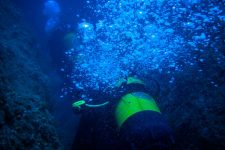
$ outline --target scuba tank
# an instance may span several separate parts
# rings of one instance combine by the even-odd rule
[[[154,150],[158,150],[170,149],[172,144],[174,143],[174,138],[173,140],[172,132],[168,125],[159,108],[156,102],[153,97],[149,95],[150,92],[146,87],[143,81],[133,77],[129,77],[126,82],[121,85],[121,89],[122,93],[119,100],[114,107],[115,111],[114,112],[117,125],[121,138],[127,142],[132,143],[133,147],[139,150],[147,150],[149,149]]]

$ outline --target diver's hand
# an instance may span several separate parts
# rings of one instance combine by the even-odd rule
[[[86,107],[85,103],[87,103],[83,100],[78,100],[80,101],[77,101],[72,104],[73,110],[75,113],[81,113],[82,111],[83,110],[84,110],[85,105]]]

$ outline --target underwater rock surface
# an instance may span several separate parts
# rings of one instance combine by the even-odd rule
[[[27,149],[60,149],[61,145],[57,135],[53,117],[48,110],[47,103],[49,97],[47,93],[48,92],[47,77],[41,70],[36,59],[37,51],[33,37],[23,24],[22,24],[20,15],[16,8],[14,8],[10,1],[4,0],[0,0],[0,32],[1,30],[0,39],[0,150]]]
[[[225,93],[224,95],[225,87],[224,80],[219,79],[219,75],[217,73],[218,80],[216,81],[220,82],[218,88],[211,84],[207,83],[207,78],[203,76],[194,78],[198,74],[191,72],[187,72],[182,76],[176,76],[176,80],[174,85],[161,85],[168,88],[162,89],[158,104],[161,109],[163,113],[167,118],[174,131],[176,143],[174,149],[179,150],[195,150],[210,149],[223,150],[225,147],[225,128],[224,123],[225,117],[225,113],[224,109],[225,105]]]

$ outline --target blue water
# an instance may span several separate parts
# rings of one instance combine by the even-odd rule
[[[67,91],[62,96],[68,93],[68,88],[76,90],[86,91],[91,89],[95,90],[106,91],[112,89],[120,78],[125,78],[131,75],[135,75],[142,78],[152,73],[169,74],[170,78],[167,83],[173,83],[175,74],[182,74],[182,72],[192,68],[201,74],[205,72],[198,66],[207,61],[209,54],[213,60],[213,63],[224,66],[224,50],[220,47],[224,40],[224,29],[223,29],[225,17],[224,8],[224,1],[204,1],[198,0],[194,1],[182,0],[172,1],[156,0],[144,1],[146,0],[116,1],[66,1],[48,1],[19,3],[23,8],[27,15],[31,24],[38,29],[39,35],[49,40],[48,37],[60,30],[61,34],[56,34],[55,38],[62,39],[67,33],[71,32],[75,34],[71,40],[74,44],[73,48],[68,49],[63,46],[59,51],[61,57],[59,63],[64,59],[68,59],[72,65],[72,71],[67,75],[74,84],[70,87],[66,87],[62,91]],[[58,70],[65,71],[64,66]],[[68,55],[68,58],[64,58],[64,54]],[[32,9],[33,13],[28,13]]]
[[[135,76],[147,82],[153,78],[158,81],[161,85],[169,85],[168,87],[175,87],[178,81],[190,78],[196,81],[204,79],[204,84],[214,88],[221,86],[223,84],[213,75],[224,71],[225,65],[225,0],[115,0],[97,0],[91,1],[75,0],[45,0],[40,1],[19,1],[15,3],[23,10],[25,19],[35,32],[41,45],[42,49],[41,53],[52,56],[51,62],[55,72],[54,73],[60,76],[60,84],[58,90],[57,98],[61,99],[65,103],[61,106],[70,107],[71,101],[78,99],[83,99],[86,101],[92,101],[92,97],[87,94],[90,91],[97,91],[105,94],[109,94],[121,78],[126,78],[129,76]],[[65,38],[68,34],[72,35],[65,40]],[[62,115],[60,119],[63,120],[65,116]],[[188,86],[190,90],[193,86]],[[70,46],[67,45],[68,41]]]
[[[120,78],[125,78],[132,75],[142,78],[156,72],[170,76],[168,83],[173,83],[176,74],[181,74],[186,71],[193,69],[201,74],[205,72],[199,66],[203,63],[208,61],[209,54],[213,58],[213,63],[224,66],[224,53],[222,49],[218,50],[217,46],[224,42],[224,21],[225,17],[224,10],[224,2],[222,1],[177,1],[152,0],[152,1],[137,0],[131,1],[97,1],[97,5],[92,5],[92,1],[86,1],[86,6],[93,12],[94,16],[89,19],[84,18],[78,22],[76,32],[79,37],[73,40],[79,40],[79,45],[65,52],[74,64],[73,71],[70,77],[74,84],[74,88],[81,90],[91,89],[105,91],[112,89]],[[98,17],[97,21],[95,17]]]

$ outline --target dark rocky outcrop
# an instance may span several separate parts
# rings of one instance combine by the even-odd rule
[[[0,149],[4,150],[23,149],[61,149],[61,145],[58,137],[56,131],[54,120],[47,107],[48,95],[48,78],[41,70],[36,58],[37,54],[37,49],[33,38],[30,32],[25,25],[22,24],[20,15],[16,8],[12,6],[8,0],[1,0],[0,3],[0,76]]]

